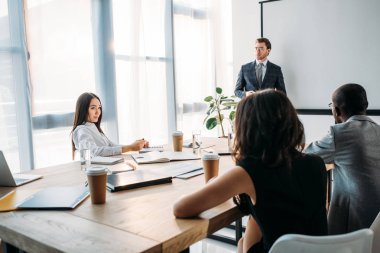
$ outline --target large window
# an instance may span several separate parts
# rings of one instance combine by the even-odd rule
[[[30,56],[29,64],[32,89],[32,113],[34,120],[33,138],[35,151],[35,160],[36,168],[66,162],[71,158],[71,141],[70,136],[71,126],[67,126],[72,118],[72,113],[75,109],[75,103],[78,96],[85,91],[95,92],[94,53],[91,17],[91,0],[27,0],[27,37]]]
[[[4,153],[11,169],[14,172],[18,172],[21,166],[19,156],[20,148],[24,144],[20,142],[20,135],[25,135],[18,124],[21,118],[25,123],[29,120],[21,117],[24,113],[22,102],[18,99],[25,89],[27,89],[25,79],[24,71],[26,55],[22,36],[18,36],[22,33],[20,29],[20,11],[15,5],[8,5],[7,0],[0,0],[0,148]],[[24,155],[28,158],[28,153]]]
[[[222,26],[231,18],[223,12],[231,0],[39,0],[0,0],[0,149],[5,151],[8,161],[15,172],[21,167],[25,170],[53,165],[71,161],[71,129],[76,100],[81,93],[88,91],[97,93],[101,98],[106,112],[102,128],[113,141],[126,144],[140,138],[147,138],[153,145],[168,143],[171,131],[176,128],[185,132],[185,138],[190,137],[191,130],[203,128],[204,106],[203,99],[206,95],[213,94],[216,85],[229,85],[232,71],[226,65],[230,64],[228,44],[231,38],[223,35],[230,34],[230,28]],[[203,135],[212,134],[206,131]]]
[[[168,139],[168,98],[167,93],[168,89],[167,70],[169,61],[165,47],[167,38],[166,35],[165,15],[169,15],[167,6],[168,0],[132,0],[128,1],[120,0],[113,0],[113,7],[114,41],[118,111],[119,135],[120,142],[128,143],[138,138],[146,138],[153,144],[159,144],[166,143]]]
[[[226,24],[231,22],[230,5],[230,1],[222,0],[174,0],[174,14],[173,18],[174,28],[175,76],[177,111],[177,122],[178,128],[183,130],[188,139],[191,135],[192,130],[201,129],[203,136],[217,136],[216,131],[209,131],[203,126],[203,121],[207,107],[203,100],[207,96],[215,94],[215,87],[218,86],[224,88],[226,96],[232,94],[232,70],[231,27]]]

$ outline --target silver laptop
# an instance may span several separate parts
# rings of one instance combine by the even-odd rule
[[[43,177],[41,175],[21,174],[12,174],[7,163],[3,153],[0,149],[0,186],[12,186],[10,187],[19,186],[25,184]]]

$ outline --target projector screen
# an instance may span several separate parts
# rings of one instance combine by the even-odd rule
[[[282,67],[288,95],[297,109],[328,109],[328,105],[331,101],[331,94],[340,85],[351,82],[360,84],[366,89],[369,102],[369,109],[380,109],[380,5],[380,0],[284,0],[264,4],[263,36],[269,38],[272,44],[272,49],[269,60]]]

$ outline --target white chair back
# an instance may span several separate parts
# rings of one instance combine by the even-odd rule
[[[311,236],[295,234],[289,234],[281,236],[273,245],[269,252],[270,253],[343,253],[372,253],[372,247],[373,231],[370,229],[362,229],[350,233],[338,235],[322,236]]]
[[[374,232],[373,241],[372,249],[372,253],[379,253],[380,251],[380,211],[379,213],[372,224],[370,228]]]

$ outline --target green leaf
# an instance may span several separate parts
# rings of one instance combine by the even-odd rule
[[[218,87],[216,87],[216,93],[218,94],[222,94],[222,88]]]
[[[205,102],[209,102],[213,100],[213,97],[212,96],[208,96],[204,98],[204,100]]]
[[[222,105],[228,107],[236,107],[237,106],[237,102],[223,102]]]
[[[209,118],[206,123],[206,128],[209,130],[214,129],[217,124],[217,119],[214,117],[210,118]]]
[[[235,111],[231,111],[229,115],[229,119],[232,121],[235,119],[236,113]]]

